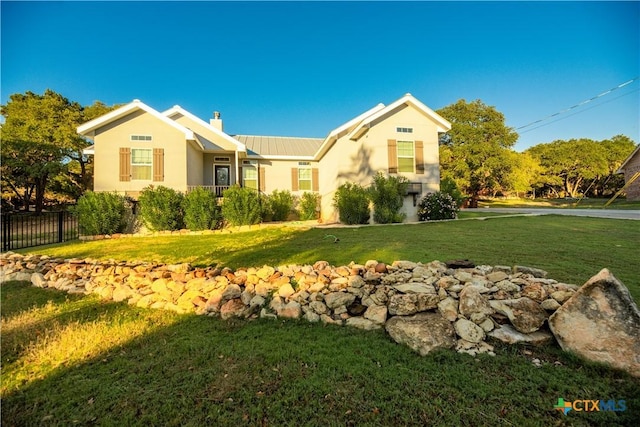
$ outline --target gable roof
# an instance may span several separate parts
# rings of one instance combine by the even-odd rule
[[[640,152],[640,144],[638,144],[635,149],[625,160],[616,172],[616,173],[621,174],[619,173],[624,173],[625,166],[631,161],[634,156]]]
[[[289,137],[267,136],[243,135],[235,135],[234,138],[246,145],[246,147],[249,152],[248,157],[271,159],[289,159],[294,158],[304,160],[313,160],[314,156],[325,139],[319,138]]]
[[[451,128],[451,123],[439,115],[434,111],[418,100],[409,93],[407,93],[401,98],[397,100],[385,107],[370,115],[360,122],[349,134],[349,139],[353,140],[357,139],[367,132],[371,125],[371,123],[388,113],[403,105],[407,105],[412,106],[434,121],[437,126],[437,131],[443,133],[449,131]]]
[[[187,128],[166,117],[137,99],[134,99],[132,102],[77,127],[77,132],[82,135],[88,137],[94,137],[97,129],[137,111],[143,111],[153,116],[168,125],[176,129],[184,134],[186,140],[196,140],[193,132]]]
[[[171,108],[163,112],[162,115],[172,120],[174,120],[170,117],[176,114],[180,114],[186,117],[204,127],[208,130],[212,132],[237,147],[238,151],[246,152],[246,146],[242,142],[227,134],[203,120],[184,109],[178,105],[176,105]]]

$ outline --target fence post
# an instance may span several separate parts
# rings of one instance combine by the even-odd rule
[[[11,215],[9,214],[2,214],[2,229],[3,247],[3,251],[6,251],[10,250],[10,223]]]
[[[59,211],[58,213],[57,211],[58,217],[58,243],[59,243],[63,242],[64,234],[64,220],[63,222],[64,217],[64,213],[63,211]]]

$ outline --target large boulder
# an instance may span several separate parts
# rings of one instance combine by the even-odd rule
[[[549,318],[549,326],[563,350],[570,351],[590,360],[607,363],[617,368],[623,369],[640,378],[640,313],[627,288],[605,268],[588,281]]]
[[[435,349],[440,348],[453,348],[456,343],[456,334],[451,322],[445,319],[438,313],[433,313],[429,312],[416,314],[412,316],[396,316],[387,321],[385,326],[386,330],[394,341],[401,344],[406,345],[423,356]]]

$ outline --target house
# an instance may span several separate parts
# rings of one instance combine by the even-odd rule
[[[618,170],[617,173],[624,173],[626,196],[627,200],[640,200],[640,144],[635,149],[623,163]]]
[[[178,106],[160,113],[140,101],[136,100],[78,127],[78,134],[94,141],[85,153],[94,155],[94,191],[115,191],[136,198],[142,189],[150,185],[162,185],[186,192],[198,187],[206,187],[220,196],[229,186],[237,184],[269,194],[274,190],[288,190],[297,195],[307,192],[317,192],[321,197],[320,218],[325,222],[338,221],[332,200],[336,189],[345,182],[355,182],[367,187],[377,172],[405,176],[412,184],[403,204],[408,220],[417,220],[416,202],[422,195],[439,189],[439,134],[449,131],[451,124],[409,93],[388,105],[379,104],[332,130],[323,138],[281,137],[225,134],[219,112],[208,123]]]

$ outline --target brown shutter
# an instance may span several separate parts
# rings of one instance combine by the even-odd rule
[[[131,181],[131,152],[130,148],[126,147],[121,147],[119,150],[119,181]]]
[[[265,169],[264,167],[260,167],[258,171],[259,171],[259,175],[258,177],[259,181],[258,186],[260,192],[265,192],[266,187],[265,178]]]
[[[396,140],[389,139],[388,142],[388,171],[390,174],[394,174],[398,172],[397,153],[397,144]]]
[[[317,192],[319,191],[319,169],[317,168],[313,168],[312,171],[312,191]]]
[[[416,173],[419,174],[424,174],[425,172],[425,168],[423,150],[423,142],[421,141],[415,141],[415,165]]]
[[[153,148],[153,181],[159,182],[164,181],[164,149],[160,148]]]
[[[239,167],[238,171],[239,175],[237,181],[239,186],[242,187],[243,185],[243,167]]]
[[[292,168],[291,171],[291,180],[292,186],[291,184],[292,190],[293,191],[298,191],[299,187],[298,182],[298,169],[296,168]]]

